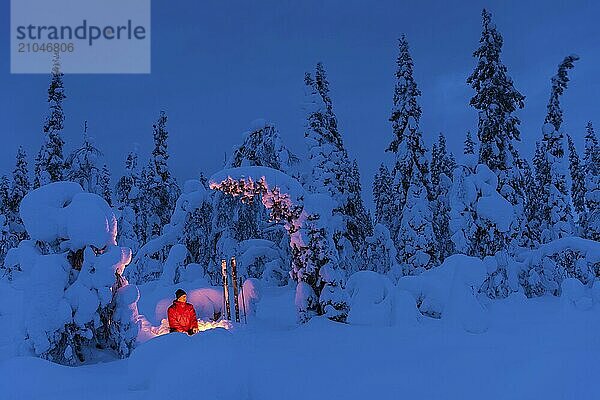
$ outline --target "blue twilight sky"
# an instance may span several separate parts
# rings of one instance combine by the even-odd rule
[[[177,1],[153,0],[152,5],[152,75],[66,75],[65,84],[67,97],[65,138],[70,147],[80,142],[83,123],[87,118],[90,131],[105,154],[115,179],[122,172],[124,156],[138,142],[144,159],[151,148],[151,126],[162,108],[169,115],[171,166],[180,181],[194,177],[202,170],[208,175],[218,170],[226,153],[241,140],[241,134],[256,117],[275,121],[285,142],[297,153],[303,154],[303,74],[321,60],[328,70],[334,106],[347,148],[360,164],[364,194],[370,206],[372,179],[391,136],[388,119],[393,93],[397,37],[406,32],[415,62],[415,76],[422,93],[422,128],[428,147],[440,131],[447,135],[451,151],[460,152],[466,130],[476,131],[476,112],[467,105],[473,92],[464,81],[475,65],[472,55],[480,36],[481,7],[489,8],[504,39],[503,59],[517,87],[526,97],[526,108],[521,112],[522,152],[531,154],[535,141],[539,138],[549,92],[549,81],[562,57],[573,52],[582,57],[571,74],[572,82],[564,97],[565,130],[575,136],[580,149],[586,120],[599,124],[597,98],[600,91],[600,23],[600,6],[592,1],[453,1],[345,0]],[[0,173],[11,171],[17,146],[23,144],[32,160],[41,143],[48,76],[9,74],[9,0],[0,0],[0,117]]]

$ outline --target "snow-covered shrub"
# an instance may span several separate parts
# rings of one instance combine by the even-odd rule
[[[409,291],[415,297],[419,310],[423,315],[435,318],[441,318],[446,326],[461,327],[470,332],[477,333],[484,332],[487,328],[489,323],[486,310],[477,298],[478,290],[486,276],[486,267],[481,259],[460,255],[453,255],[445,260],[443,264],[436,268],[427,271],[417,276],[406,276],[399,279],[397,286],[401,289]]]
[[[69,182],[57,182],[39,188],[29,193],[23,200],[20,208],[21,216],[31,240],[24,241],[10,254],[10,265],[20,271],[16,284],[25,289],[24,326],[27,342],[35,354],[58,363],[76,364],[88,359],[95,347],[112,348],[120,357],[128,356],[134,345],[137,334],[137,288],[128,285],[122,275],[125,267],[131,259],[131,249],[116,246],[116,218],[105,200],[96,194],[84,193],[78,184]]]
[[[557,296],[561,294],[562,283],[566,279],[572,278],[578,280],[586,287],[591,288],[596,280],[600,275],[600,243],[593,241],[575,237],[567,237],[542,245],[537,249],[524,252],[518,256],[518,281],[527,296],[532,297],[548,294]]]
[[[348,324],[392,326],[398,324],[414,324],[419,320],[420,314],[416,307],[415,299],[408,293],[397,289],[388,277],[371,271],[359,271],[348,278],[346,289],[349,297],[350,311],[348,315]]]
[[[289,257],[281,249],[282,245],[278,245],[271,241],[259,239],[240,241],[236,253],[240,255],[237,257],[238,271],[238,276],[246,276],[251,278],[262,279],[266,283],[278,286],[283,286],[287,284],[289,276]]]

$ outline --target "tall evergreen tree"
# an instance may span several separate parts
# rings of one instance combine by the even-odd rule
[[[560,98],[566,88],[569,81],[567,72],[574,67],[574,61],[578,60],[578,56],[572,55],[566,57],[559,65],[557,74],[552,77],[552,85],[550,99],[547,107],[548,111],[544,122],[542,144],[545,157],[537,163],[539,170],[537,174],[544,189],[541,193],[544,197],[545,208],[541,239],[544,243],[558,238],[573,235],[574,227],[571,211],[569,191],[567,185],[567,169],[564,158],[564,137],[561,127],[563,119],[563,114],[560,104]]]
[[[372,233],[372,225],[361,196],[360,178],[356,164],[350,159],[337,126],[337,121],[329,94],[329,85],[323,64],[317,63],[314,79],[310,73],[305,74],[307,119],[305,135],[309,150],[309,156],[311,171],[308,186],[309,191],[326,194],[332,197],[336,205],[334,213],[342,217],[342,225],[334,229],[335,233],[336,246],[345,254],[351,253],[358,254],[365,238]],[[343,257],[342,264],[353,263],[347,257]],[[349,242],[351,248],[346,248],[343,242]]]
[[[15,166],[13,170],[11,192],[10,190],[9,208],[12,213],[18,216],[20,203],[24,196],[28,193],[31,188],[31,184],[29,178],[28,163],[26,154],[21,145],[17,150]]]
[[[577,214],[582,215],[585,211],[585,177],[583,167],[571,136],[567,135],[569,154],[569,167],[571,178],[571,190],[574,209]]]
[[[513,81],[501,59],[503,39],[500,33],[492,22],[490,13],[485,8],[482,12],[482,32],[478,47],[472,55],[477,59],[477,64],[471,75],[467,78],[467,82],[476,92],[470,101],[470,105],[478,111],[479,163],[487,166],[497,177],[498,186],[497,191],[512,204],[518,223],[513,226],[514,231],[510,232],[503,241],[507,246],[521,234],[520,229],[524,224],[524,209],[525,197],[522,185],[523,179],[522,162],[514,142],[520,141],[520,134],[519,130],[520,120],[513,114],[519,109],[524,108],[524,97],[514,86]],[[483,236],[479,235],[483,240],[487,239]],[[483,222],[477,225],[484,226]]]
[[[140,204],[142,198],[140,186],[141,181],[138,164],[138,151],[137,146],[127,155],[125,162],[125,173],[119,179],[115,188],[115,195],[116,205],[118,212],[118,243],[131,248],[133,253],[136,253],[142,241],[142,226]]]
[[[9,203],[9,178],[5,175],[0,176],[0,266],[4,261],[4,259],[9,249],[13,247],[17,244],[14,237],[10,231],[9,214],[10,216]]]
[[[390,117],[393,133],[393,138],[387,150],[395,154],[392,185],[394,214],[399,215],[401,219],[394,219],[388,227],[398,250],[399,261],[404,264],[403,268],[410,273],[414,272],[413,268],[429,268],[437,264],[439,256],[435,251],[435,242],[431,209],[429,202],[430,191],[429,172],[425,148],[419,126],[422,111],[417,101],[421,93],[413,77],[414,64],[405,35],[399,39],[399,54],[397,60],[396,82],[394,91],[392,112]]]
[[[539,245],[540,241],[542,214],[544,207],[540,200],[540,187],[530,166],[529,163],[525,163],[523,171],[523,185],[525,197],[525,201],[523,213],[524,217],[523,224],[521,231],[521,239],[519,245],[526,248],[533,248]],[[539,150],[539,143],[537,147]]]
[[[19,214],[19,209],[21,201],[26,194],[30,191],[31,187],[29,176],[27,157],[25,152],[21,146],[20,146],[17,152],[15,166],[13,170],[12,181],[8,202],[9,214],[10,212],[9,220],[11,232],[15,235],[17,243],[28,237]]]
[[[403,35],[399,41],[399,54],[397,59],[396,82],[394,91],[392,112],[390,117],[393,133],[393,138],[387,150],[395,154],[395,163],[392,172],[396,196],[394,204],[400,214],[403,208],[410,184],[410,180],[413,176],[421,181],[423,185],[427,186],[428,167],[425,157],[426,152],[419,129],[419,123],[422,112],[417,100],[421,93],[413,77],[414,64],[406,37]],[[396,236],[398,227],[389,227],[392,237]],[[414,176],[413,169],[417,169],[418,173]]]
[[[441,261],[453,253],[453,244],[450,237],[449,220],[450,222],[450,211],[449,194],[452,183],[452,179],[456,166],[456,162],[452,153],[448,153],[446,146],[446,139],[444,135],[440,133],[437,143],[433,143],[432,150],[431,173],[431,204],[433,212],[433,230],[435,235],[437,246],[437,251]]]
[[[99,195],[101,195],[112,208],[113,205],[111,184],[110,181],[110,171],[107,165],[105,163],[100,172],[98,183]]]
[[[482,34],[480,40],[480,46],[473,54],[478,61],[475,69],[466,81],[477,92],[470,101],[471,106],[479,111],[478,136],[480,143],[479,162],[488,166],[499,177],[500,193],[504,184],[512,184],[511,179],[514,173],[510,171],[513,165],[512,155],[513,141],[520,141],[520,133],[518,128],[520,121],[513,113],[524,106],[524,96],[514,87],[512,79],[508,76],[506,67],[501,60],[501,55],[503,39],[491,20],[491,15],[485,8],[482,13]]]
[[[101,151],[95,146],[94,141],[88,134],[87,130],[88,128],[87,121],[85,121],[84,126],[82,145],[70,154],[65,164],[67,168],[66,178],[71,181],[79,183],[84,191],[101,195],[101,189],[99,188],[100,170],[98,164],[99,160],[102,155]]]
[[[591,121],[589,121],[586,126],[585,142],[584,159],[585,172],[588,173],[596,174],[600,173],[600,148],[598,145],[598,141],[594,129],[593,125]]]
[[[59,181],[63,179],[64,162],[63,151],[64,141],[62,137],[65,116],[63,111],[62,104],[66,97],[64,92],[63,79],[63,74],[60,70],[60,64],[58,55],[55,55],[53,62],[53,67],[51,75],[51,80],[48,92],[49,116],[46,119],[43,129],[45,137],[44,143],[41,148],[36,158],[34,186],[36,188],[47,183]]]
[[[464,142],[464,145],[463,154],[467,155],[468,154],[475,154],[475,143],[472,138],[471,132],[467,130],[466,138]]]
[[[382,163],[379,168],[379,169],[374,178],[373,189],[373,195],[375,206],[375,222],[383,225],[387,227],[391,226],[392,222],[396,217],[393,206],[394,195],[392,191],[393,178],[392,177],[389,170],[386,165]]]
[[[142,184],[143,196],[149,204],[146,212],[148,216],[147,220],[146,232],[151,235],[146,240],[161,234],[163,226],[168,223],[174,209],[176,201],[180,194],[180,189],[176,181],[171,175],[168,165],[169,156],[167,143],[168,137],[168,132],[166,128],[167,117],[164,111],[162,111],[157,121],[153,126],[153,133],[154,147],[149,163],[145,169],[145,179]]]
[[[589,121],[586,127],[585,144],[584,163],[586,194],[585,199],[587,210],[584,233],[586,238],[598,241],[600,241],[600,148],[594,130],[592,123]]]
[[[10,189],[10,181],[6,175],[2,175],[0,178],[0,214],[6,216],[9,214],[10,208],[9,204],[10,202],[10,197],[9,193]]]

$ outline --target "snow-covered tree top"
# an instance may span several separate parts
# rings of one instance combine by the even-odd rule
[[[249,182],[258,182],[263,181],[269,188],[273,188],[277,187],[281,193],[287,193],[293,200],[300,201],[305,197],[305,192],[303,187],[297,180],[282,172],[268,167],[263,167],[254,166],[250,167],[244,167],[225,169],[216,173],[209,178],[209,187],[214,188],[218,185],[228,180],[237,181],[245,180]]]
[[[574,68],[574,62],[579,60],[579,56],[573,54],[564,58],[564,59],[559,65],[557,74],[551,78],[552,85],[551,94],[547,108],[548,112],[544,122],[552,124],[555,130],[559,130],[563,121],[563,113],[560,104],[560,98],[567,86],[569,79],[567,74],[569,69]]]
[[[41,187],[29,193],[23,198],[20,209],[20,215],[27,231],[32,239],[50,243],[60,242],[61,248],[75,250],[80,249],[88,245],[93,245],[98,248],[116,244],[117,225],[115,216],[111,209],[104,199],[96,194],[84,193],[79,184],[72,182],[56,182]]]

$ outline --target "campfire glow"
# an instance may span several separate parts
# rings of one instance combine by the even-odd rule
[[[230,321],[225,320],[213,321],[205,321],[198,318],[198,331],[201,332],[209,330],[218,328],[231,329],[232,325]],[[167,319],[162,319],[160,327],[151,327],[150,329],[151,333],[157,336],[167,334],[169,333],[169,324]]]

